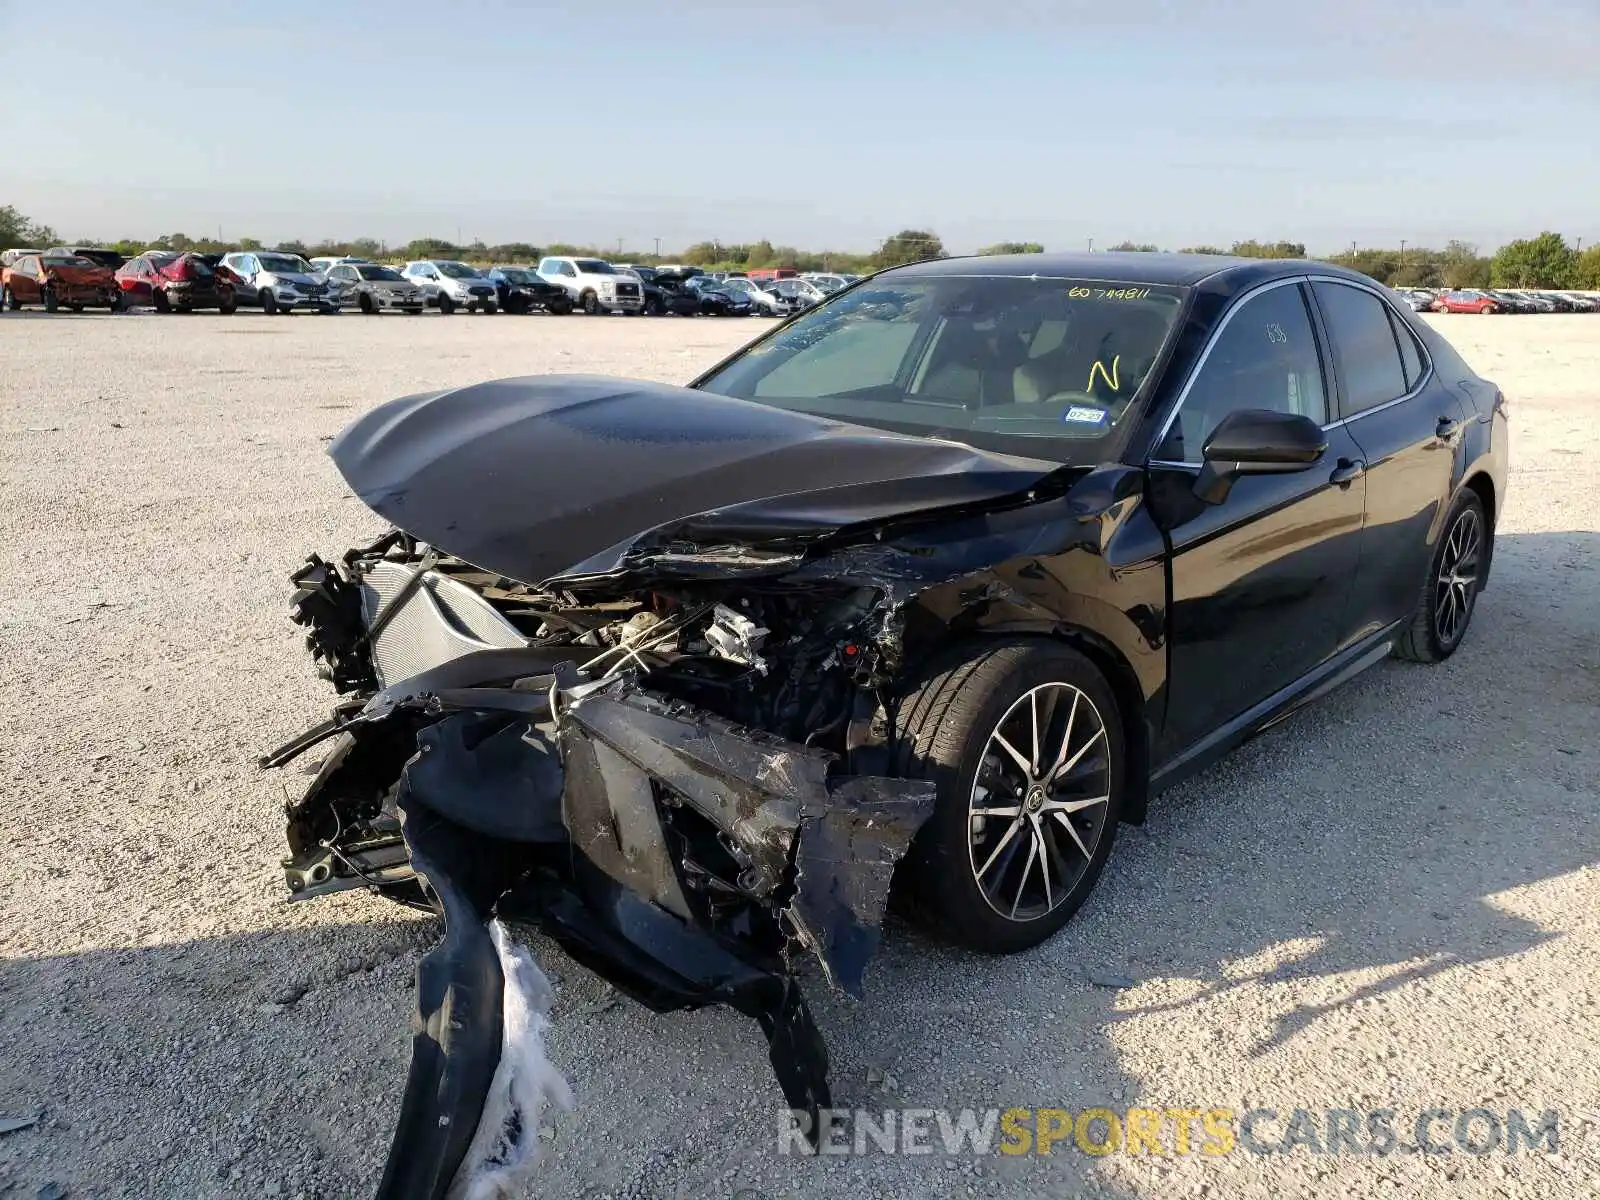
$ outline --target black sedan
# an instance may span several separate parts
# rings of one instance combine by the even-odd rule
[[[1061,929],[1097,883],[1121,824],[1142,822],[1149,797],[1385,657],[1437,664],[1460,648],[1489,573],[1507,482],[1507,410],[1501,393],[1383,286],[1327,264],[1140,253],[943,259],[886,271],[774,329],[685,387],[592,376],[514,378],[398,399],[357,419],[329,447],[350,489],[395,528],[373,543],[298,570],[293,611],[324,674],[345,697],[331,718],[265,759],[276,766],[323,742],[327,757],[289,813],[288,890],[302,897],[359,885],[445,913],[445,937],[419,968],[420,1033],[388,1167],[394,1195],[439,1196],[463,1159],[498,1077],[503,1005],[523,1008],[529,967],[508,951],[506,920],[540,927],[582,963],[656,1011],[723,1002],[760,1021],[787,1104],[813,1114],[829,1103],[827,1056],[791,958],[812,953],[830,984],[858,995],[892,888],[935,935],[984,952],[1021,952]],[[1320,820],[1320,809],[1286,796],[1262,821]],[[537,1120],[488,1132],[534,1138]]]
[[[749,297],[736,290],[722,287],[719,282],[706,276],[697,276],[687,281],[686,287],[698,298],[702,315],[720,317],[751,316],[754,306]]]
[[[500,310],[513,314],[544,311],[557,315],[571,314],[574,307],[572,299],[565,289],[545,279],[530,268],[522,266],[496,266],[485,272],[485,276],[495,284]]]

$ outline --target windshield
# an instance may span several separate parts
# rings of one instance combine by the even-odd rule
[[[362,265],[354,267],[362,280],[394,282],[403,281],[403,277],[395,270],[386,266],[375,266]]]
[[[478,272],[466,264],[458,262],[440,262],[436,264],[441,274],[454,279],[469,279],[478,277]]]
[[[1002,277],[911,277],[871,282],[818,307],[755,345],[701,385],[706,391],[870,426],[956,440],[989,449],[1073,462],[1094,453],[1085,446],[1108,435],[1128,411],[1170,337],[1185,294],[1184,288],[1087,280]]]
[[[617,273],[611,264],[602,260],[586,259],[573,260],[581,273],[610,275]]]
[[[48,255],[42,257],[41,261],[44,266],[51,267],[92,267],[97,265],[86,259],[75,255]]]
[[[508,282],[519,284],[531,284],[540,281],[538,276],[532,271],[524,268],[504,267],[499,269],[500,275]]]
[[[296,256],[276,254],[262,254],[258,256],[262,270],[275,273],[300,274],[312,274],[310,266],[306,261]]]

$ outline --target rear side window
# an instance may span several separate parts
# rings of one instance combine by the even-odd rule
[[[1417,387],[1426,368],[1416,336],[1407,325],[1403,318],[1392,312],[1389,315],[1400,351],[1408,391]]]
[[[1409,390],[1396,337],[1385,306],[1376,296],[1359,288],[1333,283],[1317,282],[1312,285],[1329,328],[1333,357],[1344,388],[1342,416],[1349,416],[1400,397]]]

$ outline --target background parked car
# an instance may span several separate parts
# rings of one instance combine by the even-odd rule
[[[0,253],[0,268],[11,266],[25,256],[43,254],[43,250],[31,248],[11,248]]]
[[[385,309],[392,309],[414,315],[420,314],[426,304],[423,290],[391,267],[362,261],[334,262],[327,271],[330,286],[338,289],[341,296],[348,294],[351,298],[350,302],[364,314],[373,315]]]
[[[0,295],[6,308],[14,310],[30,305],[38,305],[50,313],[63,306],[80,313],[85,306],[103,306],[115,312],[120,303],[115,279],[110,269],[75,255],[48,252],[27,255],[0,269]]]
[[[566,290],[546,280],[530,267],[514,265],[493,266],[484,276],[495,284],[499,306],[506,312],[517,314],[543,310],[556,315],[567,315],[573,311],[574,305]]]
[[[1435,293],[1422,289],[1402,289],[1395,289],[1398,299],[1416,312],[1426,312],[1433,311],[1437,298]]]
[[[188,312],[198,308],[215,308],[225,315],[233,313],[238,302],[234,284],[200,254],[166,251],[149,251],[131,259],[115,272],[115,281],[125,306],[151,306],[158,312]]]
[[[1504,310],[1503,302],[1484,292],[1472,289],[1453,289],[1441,293],[1435,301],[1434,311],[1444,313],[1496,314]]]
[[[775,316],[785,316],[791,309],[774,294],[761,288],[753,281],[746,277],[734,277],[723,281],[722,288],[727,291],[742,295],[751,302],[753,312],[760,315]]]
[[[1538,312],[1539,308],[1523,296],[1499,289],[1492,289],[1484,293],[1499,304],[1502,312],[1524,315]]]
[[[794,277],[780,279],[766,285],[766,290],[782,297],[789,302],[792,311],[811,307],[822,302],[829,294],[809,280]]]
[[[698,294],[687,286],[690,280],[697,277],[663,269],[629,268],[640,277],[645,294],[644,312],[651,315],[699,316],[701,311],[701,302]]]
[[[298,255],[273,251],[235,252],[224,255],[221,265],[240,281],[235,294],[239,303],[259,305],[266,314],[291,313],[299,307],[324,313],[337,312],[337,308],[325,278]]]
[[[686,286],[699,297],[701,315],[714,316],[751,316],[753,309],[753,302],[740,291],[727,288],[726,285],[708,277],[702,276],[688,280]]]
[[[441,313],[447,315],[462,307],[471,312],[495,313],[499,306],[496,285],[468,264],[453,260],[420,260],[407,263],[401,273],[421,287],[429,305],[438,307]]]
[[[125,264],[127,258],[116,251],[98,247],[67,246],[63,247],[54,247],[44,252],[50,255],[75,255],[86,259],[96,264],[115,271]]]
[[[553,256],[542,259],[537,270],[541,276],[565,289],[579,308],[589,315],[614,312],[634,315],[644,311],[644,289],[639,277],[621,274],[610,262],[593,258]]]
[[[800,277],[810,282],[828,295],[847,287],[851,281],[843,275],[830,273],[803,273]]]

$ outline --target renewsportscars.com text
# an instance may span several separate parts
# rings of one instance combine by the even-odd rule
[[[1489,1155],[1560,1151],[1560,1113],[1556,1110],[1430,1108],[1408,1113],[1392,1108],[1371,1109],[1131,1107],[1120,1111],[1100,1106],[1080,1109],[1015,1107],[1006,1109],[822,1109],[815,1151],[809,1139],[810,1117],[804,1112],[781,1110],[777,1140],[780,1154],[867,1155],[1046,1155],[1062,1153],[1214,1157],[1239,1153],[1384,1156],[1397,1153]]]

